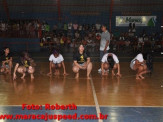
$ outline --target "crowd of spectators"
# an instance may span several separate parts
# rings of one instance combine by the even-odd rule
[[[38,20],[12,20],[8,21],[0,21],[0,37],[13,38],[41,38],[43,30],[45,33],[45,31],[49,32],[50,30],[50,26],[45,22],[41,22]]]
[[[75,24],[70,23],[66,24],[65,22],[63,25],[59,24],[58,25],[54,25],[52,31],[50,32],[46,32],[44,33],[42,38],[41,39],[41,46],[48,47],[49,47],[54,45],[62,47],[59,49],[63,49],[63,47],[67,47],[67,51],[69,51],[71,47],[74,49],[81,43],[86,46],[88,50],[94,52],[99,50],[100,37],[101,31],[101,24],[95,24],[91,25],[87,24],[82,25],[74,23]]]
[[[59,23],[55,25],[52,27],[46,22],[41,22],[38,20],[12,20],[8,22],[2,21],[0,23],[0,37],[17,38],[40,38],[40,46],[43,48],[52,48],[55,46],[60,47],[60,49],[64,49],[65,47],[69,52],[71,48],[74,49],[81,43],[85,45],[89,51],[90,51],[94,52],[99,51],[100,38],[101,32],[101,24],[97,22],[96,24],[92,24],[92,25],[88,24],[68,23]],[[152,51],[158,50],[163,48],[163,34],[161,33],[156,32],[146,33],[144,29],[139,35],[136,31],[135,23],[134,25],[133,23],[133,28],[130,24],[127,32],[121,32],[118,30],[113,31],[115,32],[110,32],[111,36],[111,40],[110,44],[112,48],[110,48],[114,51],[124,51],[128,49],[135,51],[139,50],[143,51],[145,49],[143,48],[148,48]]]
[[[129,31],[130,32],[119,33],[119,31],[115,31],[114,36],[112,38],[112,44],[113,50],[120,51],[122,49],[124,52],[125,50],[123,49],[127,49],[126,50],[130,48],[131,49],[135,52],[138,51],[144,51],[145,48],[153,52],[156,51],[161,51],[163,48],[163,33],[154,32],[149,34],[148,32],[148,35],[144,29],[140,34],[136,34],[134,31],[134,33]]]
[[[81,43],[82,43],[86,46],[88,50],[94,52],[99,51],[100,38],[101,32],[101,24],[97,23],[92,25],[87,24],[83,25],[77,24],[67,23],[69,24],[64,23],[64,24],[59,26],[55,25],[54,24],[53,31],[49,34],[50,33],[45,33],[41,41],[44,46],[47,47],[51,45],[51,44],[59,46],[63,49],[62,47],[67,47],[68,52],[71,46],[74,50]],[[151,51],[159,51],[163,49],[163,35],[162,33],[154,32],[148,33],[147,34],[145,30],[141,30],[143,31],[138,33],[137,34],[135,24],[134,27],[129,26],[129,27],[128,31],[124,32],[120,32],[119,30],[115,30],[114,32],[110,32],[111,36],[111,40],[110,45],[112,50],[116,52],[121,51],[128,51],[133,52],[140,51],[144,51],[144,47],[145,48]]]

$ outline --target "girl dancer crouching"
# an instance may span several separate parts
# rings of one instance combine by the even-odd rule
[[[104,55],[101,61],[101,65],[102,75],[108,75],[108,69],[111,69],[112,71],[112,75],[115,76],[116,75],[121,77],[120,68],[120,66],[118,58],[115,54],[111,53],[108,53]],[[119,71],[115,74],[115,70]]]
[[[12,56],[10,52],[10,49],[7,47],[4,48],[4,53],[1,57],[2,59],[2,63],[1,70],[0,71],[5,73],[6,75],[7,73],[11,74],[12,64]]]
[[[140,53],[131,61],[130,66],[130,68],[135,71],[137,71],[136,77],[137,81],[139,79],[146,79],[143,77],[143,73],[144,74],[151,72],[153,68],[153,63],[152,56],[151,55],[147,53],[145,54]]]
[[[59,70],[61,67],[62,65],[63,69],[63,75],[68,75],[66,71],[65,64],[64,63],[64,59],[62,55],[61,55],[57,49],[54,49],[53,54],[51,54],[49,58],[50,64],[49,62],[49,67],[50,73],[49,71],[48,75],[52,75],[52,70],[53,68],[55,72],[54,75],[60,75],[60,71]]]
[[[26,73],[27,71],[30,75],[32,80],[33,78],[34,80],[34,75],[33,74],[35,70],[34,66],[35,66],[34,60],[31,58],[27,52],[23,52],[21,55],[20,59],[16,64],[14,70],[13,76],[13,80],[15,80],[17,77],[16,72],[20,73],[21,74],[22,74],[21,80],[22,78],[23,80],[26,75]]]
[[[88,79],[92,78],[90,76],[90,74],[92,70],[92,63],[90,59],[90,55],[87,51],[86,52],[84,47],[83,44],[80,44],[77,52],[74,53],[73,60],[73,67],[72,69],[75,74],[76,74],[75,78],[78,79],[79,77],[79,70],[87,70],[87,79]]]

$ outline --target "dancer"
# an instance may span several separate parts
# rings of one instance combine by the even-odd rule
[[[101,61],[101,63],[102,75],[108,75],[108,71],[106,70],[110,69],[112,71],[112,75],[115,76],[116,75],[121,77],[120,68],[120,66],[118,58],[115,54],[111,53],[106,53],[103,57]],[[117,72],[115,75],[115,70],[117,70]]]
[[[5,47],[4,50],[4,55],[2,57],[2,61],[1,72],[4,72],[6,75],[7,73],[11,74],[12,64],[12,56],[10,52],[10,49],[7,47]]]
[[[21,74],[22,74],[21,80],[22,78],[23,80],[26,75],[26,71],[27,72],[30,74],[31,80],[34,79],[34,75],[35,67],[34,69],[35,64],[33,59],[31,58],[27,52],[22,52],[21,56],[19,60],[16,64],[14,70],[13,76],[13,80],[15,80],[17,77],[16,72],[20,73]]]
[[[145,54],[140,53],[131,61],[130,66],[130,68],[135,71],[137,71],[136,78],[137,80],[141,79],[145,79],[146,78],[142,75],[144,74],[152,72],[153,68],[153,62],[152,57],[149,53],[145,53]]]
[[[76,72],[76,74],[75,78],[79,78],[79,71],[80,69],[85,70],[87,70],[87,78],[90,79],[90,74],[92,70],[92,64],[90,60],[90,56],[88,52],[86,52],[84,47],[83,44],[80,44],[77,52],[74,54],[73,59],[74,63],[73,61],[73,68],[72,69],[75,74]]]
[[[50,63],[49,62],[49,67],[50,73],[49,71],[48,75],[52,75],[52,70],[53,68],[55,72],[54,75],[60,75],[60,73],[59,69],[60,69],[62,65],[63,69],[63,72],[64,70],[63,75],[68,75],[66,71],[65,64],[64,63],[64,59],[62,55],[61,55],[57,49],[54,49],[53,52],[54,53],[50,55],[49,59]]]

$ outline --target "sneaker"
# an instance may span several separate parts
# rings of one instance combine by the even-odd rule
[[[101,68],[97,70],[99,71],[97,72],[101,72]]]

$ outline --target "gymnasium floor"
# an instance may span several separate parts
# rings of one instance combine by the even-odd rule
[[[35,76],[35,80],[31,81],[28,76],[25,80],[21,80],[19,77],[16,81],[12,81],[12,77],[0,74],[0,114],[8,113],[32,113],[33,111],[21,111],[21,105],[24,103],[28,104],[32,104],[43,105],[47,103],[52,104],[56,104],[56,103],[65,105],[74,103],[78,106],[78,110],[56,111],[63,114],[71,114],[75,113],[82,114],[98,114],[100,113],[108,115],[108,119],[102,121],[109,122],[162,122],[163,120],[163,73],[162,66],[163,68],[163,63],[159,62],[154,63],[154,71],[152,75],[146,75],[146,80],[135,80],[135,73],[129,67],[129,62],[120,62],[121,68],[122,78],[112,77],[110,73],[109,76],[102,78],[100,74],[97,71],[100,65],[99,63],[93,62],[93,69],[91,75],[91,80],[86,80],[86,73],[83,71],[80,72],[80,77],[78,80],[74,79],[74,75],[72,71],[72,63],[66,61],[66,68],[69,75],[65,77],[61,76],[57,77],[55,76],[49,77],[45,75],[49,72],[48,62],[42,62],[38,61],[37,64]],[[34,111],[36,113],[45,113],[45,111]],[[52,111],[48,111],[48,113],[57,113],[53,109]],[[96,122],[99,120],[91,120]]]

